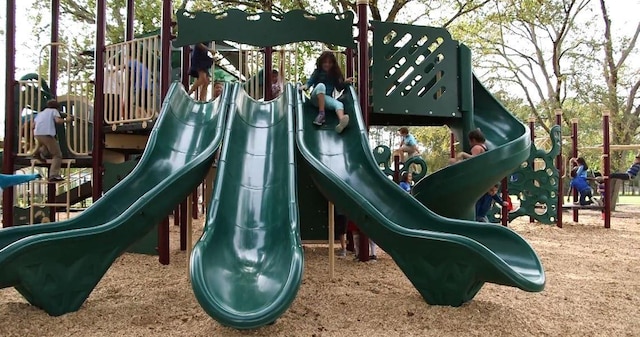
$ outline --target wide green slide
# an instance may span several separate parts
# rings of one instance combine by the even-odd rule
[[[540,260],[528,243],[516,233],[502,226],[445,218],[433,212],[401,189],[384,175],[374,161],[354,89],[350,88],[345,93],[345,107],[351,118],[350,126],[340,135],[333,131],[338,119],[329,113],[325,126],[318,128],[311,123],[318,110],[307,102],[300,93],[297,97],[297,144],[302,156],[311,165],[313,179],[324,195],[358,224],[361,229],[389,254],[428,303],[433,304],[458,306],[473,298],[486,282],[517,287],[527,291],[540,291],[544,288],[545,276]],[[483,190],[478,181],[466,179],[472,172],[464,175],[453,166],[442,171],[453,170],[455,175],[459,175],[459,184],[464,184],[471,189]],[[430,192],[437,195],[443,191],[433,188]],[[484,169],[493,169],[492,164]]]
[[[414,196],[428,208],[442,216],[461,219],[475,220],[475,203],[492,186],[515,171],[519,166],[529,158],[530,152],[530,137],[527,128],[514,117],[480,82],[477,78],[473,76],[473,126],[480,129],[487,140],[486,145],[490,151],[460,162],[433,173],[418,182],[413,190]],[[460,129],[459,125],[451,124],[450,129]],[[463,130],[457,130],[460,135]]]
[[[222,324],[240,329],[250,329],[274,322],[290,305],[296,296],[301,281],[303,266],[303,253],[299,236],[294,143],[293,111],[294,87],[288,84],[284,95],[275,100],[263,103],[254,100],[237,86],[231,95],[230,110],[212,200],[203,235],[193,249],[190,268],[192,286],[197,300],[206,312]]]
[[[168,93],[143,155],[133,172],[97,202],[79,216],[68,221],[0,230],[0,288],[14,287],[33,305],[41,308],[51,315],[59,315],[78,310],[115,259],[131,245],[147,233],[179,203],[201,183],[212,165],[215,151],[221,142],[228,95],[224,95],[215,102],[207,103],[195,103],[186,93],[180,84],[173,84]],[[233,91],[229,85],[224,92]]]

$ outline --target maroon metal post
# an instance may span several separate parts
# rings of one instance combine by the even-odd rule
[[[349,77],[353,77],[354,75],[354,70],[353,57],[354,59],[353,49],[349,48],[348,47],[345,51],[346,61],[347,59],[346,66],[346,76]]]
[[[126,7],[127,14],[126,17],[126,30],[125,37],[126,41],[130,41],[134,39],[134,33],[135,11],[135,1],[133,0],[127,0]]]
[[[529,125],[531,141],[532,145],[535,144],[535,119],[534,117],[530,117],[528,121]],[[531,215],[529,218],[529,222],[534,224],[535,220]],[[532,166],[535,163],[531,163]]]
[[[57,96],[58,68],[58,61],[59,49],[57,45],[59,34],[60,0],[51,0],[51,40],[50,67],[50,73],[49,80],[50,90],[54,98]],[[37,108],[42,109],[42,106]]]
[[[180,248],[181,252],[186,250],[187,232],[187,226],[188,216],[187,212],[188,206],[186,198],[180,205]]]
[[[169,244],[169,218],[165,217],[163,221],[158,225],[158,248],[157,248],[159,256],[159,262],[164,265],[168,265],[170,263]]]
[[[101,197],[103,189],[103,157],[104,143],[103,139],[104,103],[104,54],[105,42],[106,20],[106,0],[97,0],[96,31],[95,65],[94,106],[93,148],[92,153],[92,180],[93,178],[92,193],[94,203]]]
[[[56,201],[57,188],[55,183],[48,183],[47,186],[47,203],[55,203]],[[56,215],[57,215],[55,206],[50,206],[49,208],[48,206],[49,214],[49,218],[51,222],[56,222]]]
[[[190,54],[191,50],[189,46],[184,46],[182,49],[181,81],[184,87],[188,90],[190,83],[189,78],[190,58]]]
[[[191,199],[192,203],[191,202],[192,212],[192,218],[197,221],[199,213],[198,206],[198,189],[196,188],[192,193]]]
[[[394,155],[393,159],[394,165],[394,171],[393,176],[394,182],[399,183],[400,181],[400,156],[398,155]]]
[[[4,128],[5,140],[3,146],[3,163],[2,172],[5,174],[14,174],[14,149],[13,145],[16,140],[16,117],[17,113],[15,105],[15,88],[16,84],[15,79],[15,34],[16,22],[15,18],[16,6],[16,0],[7,0],[6,5],[6,43],[5,52],[6,60],[5,93],[5,123]],[[9,227],[13,225],[13,212],[14,188],[7,188],[3,190],[2,210],[2,215],[3,227]]]
[[[265,47],[264,52],[264,74],[263,78],[264,82],[263,84],[264,90],[264,97],[265,101],[272,100],[274,97],[271,89],[273,73],[273,49],[270,45],[269,47]]]
[[[611,173],[610,158],[610,112],[606,110],[603,114],[603,142],[604,178],[605,191],[604,206],[604,227],[608,229],[611,225],[611,199],[612,201],[611,192],[611,181],[609,177]]]
[[[363,114],[365,125],[368,131],[369,125],[369,67],[370,61],[369,56],[368,29],[369,27],[367,13],[369,2],[369,0],[357,0],[358,32],[358,44],[359,50],[358,55],[359,59],[358,66],[358,92],[360,104]]]
[[[557,223],[557,227],[562,228],[563,224],[563,215],[562,211],[563,197],[563,174],[564,176],[562,157],[562,139],[561,142],[560,151],[556,159],[556,167],[559,171],[558,186],[558,196],[556,208],[557,214],[556,219]],[[556,118],[556,125],[562,126],[562,110],[557,108],[555,112]]]
[[[506,177],[502,179],[501,186],[501,192],[503,201],[505,201],[509,200],[508,183],[508,177],[507,179]],[[509,211],[508,208],[503,205],[501,205],[501,224],[506,227],[508,226],[509,215]]]
[[[572,133],[571,137],[572,141],[572,157],[577,159],[578,155],[578,120],[575,118],[571,120],[572,128]],[[578,223],[579,219],[579,211],[577,208],[573,208],[573,221]],[[574,203],[578,201],[578,192],[574,187],[572,190],[572,200]]]
[[[171,32],[172,24],[172,4],[171,0],[163,0],[162,10],[161,31],[161,99],[164,100],[169,88],[171,81],[171,42],[172,36]]]
[[[359,100],[360,106],[362,110],[365,126],[368,132],[369,124],[369,66],[370,62],[369,58],[368,29],[368,10],[369,0],[357,0],[358,32],[358,69],[357,78]],[[369,238],[360,230],[359,241],[359,257],[360,261],[365,262],[369,260]]]
[[[174,226],[180,226],[180,205],[177,205],[173,212],[174,224]]]
[[[450,158],[454,158],[456,157],[455,140],[455,134],[452,132],[451,131],[450,138]]]

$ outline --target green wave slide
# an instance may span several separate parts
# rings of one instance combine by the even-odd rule
[[[227,106],[227,94],[213,103],[197,103],[189,98],[180,84],[173,84],[168,93],[157,122],[152,130],[145,152],[133,172],[78,217],[63,222],[17,227],[0,230],[0,288],[14,287],[32,304],[55,316],[78,310],[115,259],[132,244],[147,233],[179,203],[201,183],[213,163],[214,153],[221,141]],[[233,91],[229,85],[224,92]]]
[[[488,151],[478,156],[460,162],[433,173],[419,181],[413,188],[413,195],[428,208],[442,216],[452,218],[475,220],[475,204],[479,197],[488,191],[490,187],[512,173],[524,162],[529,158],[531,144],[528,129],[513,116],[481,83],[477,78],[473,75],[473,126],[481,129],[487,141]],[[461,126],[452,124],[448,126],[462,136]]]
[[[527,242],[516,233],[505,227],[442,217],[424,206],[385,177],[374,161],[354,89],[350,88],[346,94],[345,106],[352,119],[349,127],[340,135],[332,129],[337,123],[335,116],[328,116],[327,124],[318,130],[311,122],[318,111],[305,101],[301,94],[297,97],[297,144],[302,156],[312,167],[312,176],[317,186],[326,197],[358,224],[361,229],[391,256],[422,296],[429,304],[458,306],[473,298],[486,282],[516,287],[531,292],[542,291],[545,283],[545,275],[539,258]],[[457,187],[483,191],[484,186],[476,187],[477,181],[466,179],[479,172],[462,172],[454,165],[443,170],[455,174]],[[506,143],[506,147],[520,148],[511,142],[521,143],[527,135],[520,123],[502,117],[511,124],[498,127],[515,128],[516,139]],[[488,153],[500,153],[496,157],[484,156],[493,160],[514,156],[512,165],[524,161],[526,157],[511,153],[498,147]],[[473,160],[480,161],[485,170],[496,165],[479,157]],[[429,192],[437,195],[443,191],[435,188]]]
[[[293,102],[295,89],[289,84],[284,95],[270,102],[258,102],[249,97],[243,89],[236,87],[232,95],[231,105],[212,200],[203,235],[193,249],[190,268],[192,287],[199,303],[208,314],[224,325],[240,329],[256,328],[273,322],[290,306],[296,295],[301,282],[303,266],[303,253],[299,234],[294,143]]]

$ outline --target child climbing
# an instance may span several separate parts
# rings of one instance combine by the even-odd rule
[[[409,129],[405,127],[401,127],[398,132],[401,137],[401,142],[399,148],[394,151],[394,156],[399,156],[402,163],[406,161],[407,157],[410,158],[416,156],[420,154],[415,137],[411,133],[410,135]]]
[[[588,166],[584,158],[580,157],[578,158],[571,158],[570,161],[571,163],[576,165],[575,176],[571,180],[570,186],[576,190],[577,190],[580,196],[579,199],[579,204],[583,206],[592,204],[592,190],[588,183],[587,178],[587,174]]]
[[[200,101],[206,101],[207,87],[210,82],[210,76],[209,71],[213,65],[214,61],[212,57],[209,56],[209,52],[215,55],[215,50],[202,43],[198,43],[192,47],[191,58],[191,66],[189,72],[189,76],[196,78],[188,92],[190,97],[196,90],[199,90],[199,95],[198,97]]]
[[[63,181],[64,179],[60,174],[60,170],[62,157],[62,153],[58,142],[56,138],[56,128],[55,124],[61,124],[67,121],[71,121],[72,117],[70,116],[64,119],[60,117],[59,108],[59,103],[54,100],[50,100],[46,103],[46,107],[42,112],[38,113],[34,120],[34,134],[38,147],[34,155],[36,160],[46,163],[46,157],[51,154],[52,162],[49,172],[49,181]]]
[[[496,184],[490,188],[488,192],[483,195],[476,203],[476,221],[488,223],[489,221],[487,215],[493,205],[494,201],[498,203],[504,207],[508,207],[509,203],[501,198],[497,193],[499,185],[500,184]]]
[[[609,177],[611,178],[609,179],[631,180],[635,179],[640,171],[640,154],[637,154],[633,163],[626,172],[621,172],[611,173]],[[599,181],[600,181],[604,178],[600,177],[599,177]]]
[[[401,180],[399,184],[400,187],[405,191],[411,194],[411,190],[412,186],[411,187],[412,179],[412,173],[408,171],[406,171],[402,173]]]
[[[457,155],[456,158],[451,158],[450,163],[455,163],[472,157],[483,153],[488,150],[485,144],[486,140],[481,130],[480,129],[476,129],[469,132],[468,137],[471,148],[470,153],[462,152]]]
[[[338,124],[335,128],[336,132],[341,133],[347,126],[349,122],[349,116],[344,113],[344,107],[343,103],[332,97],[334,90],[343,90],[345,86],[353,82],[353,78],[344,78],[344,77],[333,52],[325,51],[318,58],[316,64],[316,68],[305,85],[301,86],[299,90],[305,90],[313,86],[314,88],[311,94],[311,101],[314,106],[318,107],[319,112],[313,123],[320,126],[324,124],[325,120],[325,109],[334,110],[339,120]]]

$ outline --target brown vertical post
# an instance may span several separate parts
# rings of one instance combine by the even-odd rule
[[[187,229],[188,213],[188,209],[187,200],[184,200],[180,205],[180,225],[179,230],[180,228],[180,250],[182,251],[186,250]]]
[[[396,155],[393,157],[394,163],[394,171],[393,176],[394,182],[399,183],[400,181],[400,156]]]
[[[51,0],[51,40],[50,67],[50,74],[49,79],[50,91],[54,98],[57,96],[58,68],[58,59],[59,49],[57,45],[58,42],[59,32],[60,0]],[[41,109],[43,108],[39,107]]]
[[[454,158],[456,157],[455,140],[455,135],[452,131],[450,134],[450,158]]]
[[[571,135],[572,143],[572,157],[577,159],[578,155],[578,120],[575,118],[571,120],[572,128],[572,137]],[[579,219],[579,211],[577,208],[573,208],[573,221],[578,223]],[[572,200],[574,203],[578,201],[578,192],[576,189],[572,189]]]
[[[501,193],[502,195],[503,201],[507,201],[509,197],[508,186],[508,177],[506,177],[502,179],[501,186]],[[509,216],[509,212],[508,208],[503,205],[501,205],[501,224],[506,227],[508,224]]]
[[[182,49],[182,62],[181,77],[181,81],[184,87],[188,90],[190,85],[189,77],[190,59],[190,46],[184,46]],[[213,75],[214,76],[214,80],[215,80],[215,76]]]
[[[528,121],[529,125],[531,141],[532,145],[535,144],[535,119],[534,117],[530,117]],[[529,216],[529,221],[530,223],[534,223],[535,221],[533,217],[531,216]],[[534,165],[534,162],[532,162],[531,165]]]
[[[264,69],[263,79],[264,95],[265,101],[271,100],[274,98],[272,94],[271,86],[273,67],[273,49],[270,45],[269,47],[265,47],[264,52],[264,65],[263,69]]]
[[[92,169],[93,189],[92,194],[94,203],[101,197],[103,189],[103,156],[104,144],[103,140],[104,106],[104,55],[105,43],[106,21],[106,0],[97,0],[96,31],[95,66],[95,83],[94,88],[95,92],[94,99],[94,116],[92,160]]]
[[[611,192],[611,181],[609,177],[611,173],[610,160],[610,112],[606,110],[603,114],[603,142],[604,178],[605,189],[604,208],[604,228],[610,228],[611,224],[611,199],[612,201]]]
[[[47,185],[47,203],[55,203],[56,201],[56,193],[57,189],[56,187],[56,183],[52,182],[45,185]],[[51,222],[55,222],[56,220],[56,208],[55,206],[51,206],[48,208],[49,212],[49,218]]]
[[[562,140],[561,142],[560,151],[556,159],[556,167],[559,171],[558,186],[558,198],[556,207],[557,209],[557,218],[556,216],[557,223],[557,227],[562,228],[563,224],[563,212],[562,208],[563,200],[563,178],[564,170],[563,172],[562,151]],[[562,109],[555,109],[556,121],[556,125],[562,126]]]
[[[127,0],[126,7],[126,13],[127,11],[126,20],[126,30],[125,37],[126,41],[130,41],[134,39],[134,33],[135,11],[135,1],[133,0]]]
[[[162,0],[161,33],[161,72],[160,76],[161,80],[161,98],[163,101],[169,89],[171,81],[171,42],[172,36],[171,32],[172,26],[172,4],[171,0]]]
[[[358,87],[359,102],[361,107],[367,133],[369,126],[369,66],[370,62],[369,55],[368,32],[369,32],[368,19],[368,12],[369,0],[357,0],[358,32],[358,79],[357,83]],[[361,231],[359,237],[359,257],[360,261],[365,262],[369,260],[369,240],[365,233]]]
[[[174,226],[180,226],[180,205],[177,205],[175,209],[174,210],[173,214],[174,220]]]
[[[157,248],[159,256],[159,262],[164,265],[168,265],[170,263],[169,244],[169,218],[165,217],[163,221],[158,225],[158,248]]]
[[[346,76],[349,77],[353,77],[354,75],[354,69],[353,58],[354,56],[353,49],[349,48],[345,50],[345,54],[347,62],[346,67]]]
[[[5,174],[14,174],[14,143],[17,143],[16,138],[16,127],[17,123],[16,119],[17,113],[15,103],[15,89],[16,85],[15,78],[15,35],[16,21],[15,19],[16,5],[16,0],[6,0],[6,41],[5,54],[6,58],[5,91],[5,121],[4,130],[5,140],[3,146],[3,164],[2,172]],[[14,187],[3,189],[2,210],[2,215],[3,227],[9,227],[13,225],[13,213]]]
[[[192,192],[191,201],[191,209],[192,219],[198,219],[198,188],[197,188]]]

